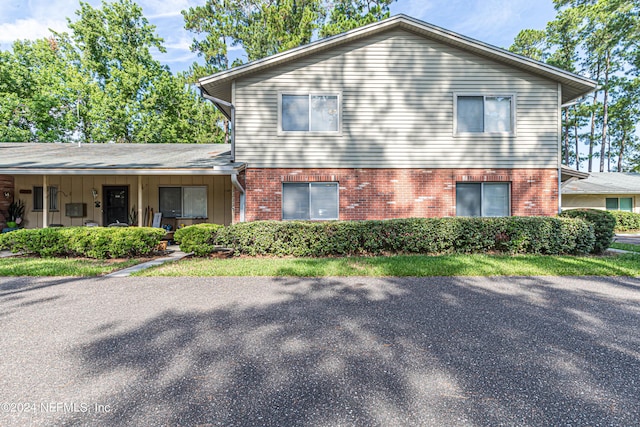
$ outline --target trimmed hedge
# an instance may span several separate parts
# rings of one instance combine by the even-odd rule
[[[218,228],[203,235],[204,227],[199,230],[186,231],[195,226],[183,228],[181,248],[202,255],[209,253],[211,247],[217,245],[233,248],[236,254],[315,257],[326,256],[394,254],[407,253],[434,254],[451,253],[482,253],[486,252],[556,254],[583,254],[592,252],[595,240],[593,229],[587,222],[575,219],[542,217],[509,217],[505,218],[418,218],[371,221],[342,221],[322,222],[300,221],[260,221],[240,223]]]
[[[218,231],[224,227],[223,225],[203,223],[177,229],[174,234],[174,239],[178,245],[179,244],[182,251],[187,252],[192,252],[197,256],[203,256],[212,253],[216,245],[215,240]]]
[[[596,240],[593,249],[592,253],[599,254],[609,248],[613,240],[616,221],[615,217],[608,211],[592,209],[572,209],[564,211],[560,214],[561,217],[580,218],[592,224]]]
[[[156,228],[144,227],[114,227],[110,228],[98,227],[63,227],[61,228],[21,229],[0,235],[0,248],[9,249],[14,252],[19,252],[47,257],[77,256],[102,259],[143,256],[153,252],[165,234],[165,230]]]
[[[616,222],[615,231],[635,231],[640,230],[640,214],[631,212],[621,211],[607,211],[615,218]]]

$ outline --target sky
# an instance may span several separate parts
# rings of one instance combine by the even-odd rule
[[[402,13],[429,23],[502,48],[507,48],[521,29],[529,28],[542,29],[556,15],[551,0],[399,0],[391,6],[391,15]],[[79,0],[0,0],[0,49],[7,50],[15,39],[34,39],[46,37],[50,34],[49,28],[59,32],[67,31],[67,18],[76,19],[75,11],[79,9]],[[204,4],[206,0],[137,0],[145,16],[156,28],[158,34],[164,39],[165,53],[156,52],[155,57],[162,63],[169,66],[174,73],[185,70],[199,57],[189,49],[193,36],[185,30],[181,11],[191,7]],[[101,4],[101,0],[84,0],[96,8]],[[238,49],[235,55],[242,55],[242,51]]]

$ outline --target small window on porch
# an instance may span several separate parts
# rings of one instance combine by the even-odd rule
[[[38,212],[43,210],[44,201],[43,194],[43,186],[37,186],[33,188],[33,211]],[[58,202],[58,188],[54,186],[48,186],[49,195],[48,210],[51,211],[58,211],[59,207]]]

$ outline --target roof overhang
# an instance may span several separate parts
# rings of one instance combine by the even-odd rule
[[[588,172],[584,172],[573,169],[570,168],[566,166],[562,166],[561,169],[561,181],[563,182],[567,181],[572,178],[577,179],[585,179],[589,177],[589,173]]]
[[[236,175],[243,171],[246,167],[246,163],[236,163],[236,166],[223,167],[217,166],[212,168],[196,169],[88,169],[78,168],[74,169],[64,168],[0,168],[0,175],[99,175],[103,176],[108,175],[120,175],[135,176],[140,175],[144,176],[187,175]]]
[[[199,79],[197,85],[213,96],[231,102],[231,82],[236,79],[248,76],[276,66],[302,58],[359,39],[396,28],[400,28],[423,36],[512,66],[534,74],[539,75],[558,82],[562,85],[562,103],[564,104],[580,98],[593,91],[597,85],[595,81],[531,59],[488,44],[401,14],[378,22],[277,54]]]

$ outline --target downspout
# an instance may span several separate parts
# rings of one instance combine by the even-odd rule
[[[231,123],[231,129],[230,140],[231,144],[230,161],[231,163],[235,163],[235,106],[231,103],[209,95],[203,87],[199,86],[202,97],[212,102],[216,107]],[[240,193],[240,222],[245,222],[245,213],[246,197],[245,190],[240,183],[236,173],[232,173],[230,176],[232,184]],[[227,114],[220,106],[226,106],[230,108],[231,115]]]
[[[561,193],[562,189],[561,185],[562,185],[561,177],[562,171],[562,110],[563,106],[562,101],[562,87],[561,83],[558,83],[558,106],[559,106],[557,114],[558,114],[558,162],[557,166],[558,170],[557,186],[558,198],[558,214],[562,213],[562,195]]]
[[[245,222],[245,190],[242,186],[238,180],[238,175],[234,173],[234,174],[231,175],[231,181],[234,186],[240,193],[240,222]]]

